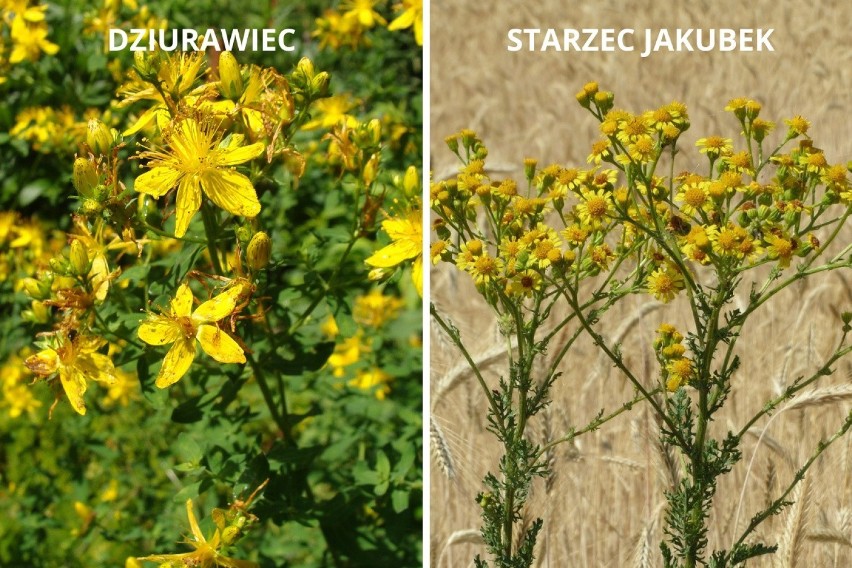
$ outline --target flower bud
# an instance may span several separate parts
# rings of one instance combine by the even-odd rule
[[[537,160],[533,158],[526,158],[524,161],[524,166],[525,176],[527,180],[531,182],[535,175],[537,164]]]
[[[309,81],[313,79],[315,75],[315,70],[312,61],[306,57],[301,58],[296,67],[296,72],[305,77]]]
[[[50,261],[48,263],[52,271],[60,275],[67,275],[69,271],[69,267],[68,260],[62,257],[54,257],[48,260]]]
[[[220,91],[227,98],[233,100],[238,100],[243,93],[244,87],[239,65],[233,54],[229,51],[225,51],[220,54],[219,63]]]
[[[420,181],[418,172],[416,167],[412,165],[406,171],[403,180],[403,188],[406,195],[413,197],[419,194]]]
[[[25,310],[21,313],[21,318],[26,321],[38,324],[47,324],[50,320],[50,312],[47,306],[41,301],[34,300],[31,304],[31,309]]]
[[[71,244],[70,249],[69,261],[72,274],[76,276],[83,276],[89,273],[89,261],[88,254],[83,243],[78,239],[74,239]]]
[[[82,201],[80,206],[80,210],[84,215],[88,216],[95,215],[100,212],[101,212],[103,208],[101,203],[96,199],[91,199],[87,198]]]
[[[457,154],[459,148],[458,141],[459,143],[458,136],[449,136],[444,139],[445,143],[452,152]]]
[[[328,86],[330,81],[330,77],[329,73],[323,71],[315,75],[311,81],[311,86],[313,91],[315,95],[321,96],[325,96],[328,91]]]
[[[374,118],[367,123],[367,127],[370,137],[370,144],[376,146],[381,142],[381,123],[378,119]]]
[[[225,528],[222,532],[222,543],[225,545],[230,545],[234,543],[240,536],[241,532],[240,528],[232,525]]]
[[[74,161],[72,182],[75,188],[82,196],[92,198],[95,187],[98,185],[99,177],[97,172],[91,161],[85,158],[80,157]]]
[[[260,231],[253,236],[247,247],[246,258],[248,266],[253,270],[259,270],[265,268],[269,262],[271,250],[271,240],[267,233]]]
[[[39,279],[29,277],[25,278],[22,282],[25,291],[30,297],[36,300],[43,300],[50,297],[52,280],[52,274],[48,273],[48,277],[43,276]]]
[[[362,177],[366,186],[370,187],[377,177],[379,162],[378,154],[372,154],[370,158],[364,166]]]
[[[114,142],[114,137],[109,127],[104,123],[97,119],[92,119],[88,121],[87,130],[87,136],[86,140],[89,147],[95,155],[105,155],[110,151]]]
[[[134,51],[134,68],[142,79],[147,81],[148,80],[155,79],[157,74],[157,69],[154,63],[154,58],[152,55],[148,55],[143,51]]]

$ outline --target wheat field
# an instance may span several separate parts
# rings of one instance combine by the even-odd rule
[[[777,121],[800,113],[812,122],[810,133],[831,162],[852,159],[849,113],[852,109],[852,45],[845,22],[852,21],[852,6],[840,0],[801,2],[689,2],[544,2],[536,6],[505,0],[479,4],[469,1],[431,3],[431,167],[435,180],[452,176],[458,163],[441,140],[462,128],[473,128],[487,144],[492,177],[522,177],[522,159],[535,156],[541,164],[583,165],[591,142],[597,138],[597,123],[574,101],[574,93],[591,80],[616,93],[616,106],[637,112],[679,99],[689,107],[692,126],[682,142],[687,146],[703,135],[720,134],[735,138],[739,128],[731,115],[721,110],[729,99],[742,95],[762,102],[764,118]],[[664,491],[680,474],[679,457],[661,450],[652,414],[640,405],[572,445],[561,445],[550,457],[554,475],[535,484],[528,517],[544,516],[545,527],[538,540],[537,567],[660,566]],[[462,358],[433,324],[431,334],[431,564],[435,567],[467,567],[484,548],[478,539],[479,511],[474,499],[486,471],[495,470],[500,448],[485,429],[485,400]],[[839,271],[791,288],[756,314],[743,333],[737,350],[743,361],[728,405],[715,426],[717,435],[733,429],[798,376],[814,373],[840,336],[839,311],[852,309],[852,273]],[[802,394],[770,419],[759,421],[743,444],[743,459],[721,483],[710,521],[709,550],[728,547],[750,518],[784,488],[820,438],[834,433],[852,404],[852,361],[847,357],[811,391]],[[847,436],[823,454],[796,494],[796,504],[762,525],[758,537],[780,546],[777,554],[752,561],[749,566],[852,567],[852,436]],[[657,53],[643,60],[637,53],[509,53],[505,34],[511,28],[605,28],[773,28],[774,53]],[[529,426],[538,441],[552,438],[572,426],[582,426],[603,408],[612,410],[633,394],[627,382],[586,342],[579,341],[569,354],[553,392],[553,404]],[[504,364],[504,340],[467,276],[439,266],[431,273],[432,302],[457,325],[471,352],[495,384]],[[601,320],[608,341],[621,341],[628,363],[651,385],[658,373],[651,346],[654,329],[663,321],[686,325],[687,305],[677,300],[666,306],[643,295],[622,303]],[[695,168],[699,156],[686,147],[678,169]]]

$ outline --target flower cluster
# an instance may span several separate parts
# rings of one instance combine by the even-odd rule
[[[727,107],[741,127],[741,143],[719,135],[700,138],[695,144],[708,161],[704,172],[688,171],[666,177],[657,173],[661,164],[673,158],[690,121],[686,106],[678,101],[636,114],[614,107],[614,95],[589,82],[577,95],[577,101],[597,118],[602,138],[593,144],[586,169],[553,164],[541,168],[533,158],[524,162],[525,181],[493,178],[486,167],[487,149],[473,131],[465,130],[446,139],[447,146],[463,162],[456,177],[431,183],[430,204],[437,217],[430,252],[432,263],[445,262],[470,275],[477,288],[493,306],[531,300],[531,306],[579,287],[580,281],[603,274],[616,290],[644,292],[663,302],[674,301],[681,293],[696,294],[704,265],[732,277],[763,264],[779,271],[789,268],[797,258],[808,258],[851,211],[852,201],[847,164],[829,164],[823,151],[807,136],[808,122],[800,116],[786,120],[788,128],[774,148],[766,146],[776,124],[760,117],[761,104],[749,99],[733,99]],[[677,368],[668,385],[688,383],[687,365],[666,360]]]
[[[422,0],[404,0],[395,7],[396,17],[390,22],[378,11],[379,5],[385,4],[383,0],[345,0],[338,9],[327,9],[321,18],[316,19],[316,28],[313,35],[319,39],[321,45],[334,49],[349,48],[354,49],[361,45],[369,45],[370,39],[364,34],[375,26],[385,26],[391,31],[412,28],[417,45],[423,45],[422,12]]]
[[[6,81],[9,66],[19,64],[25,61],[35,62],[41,58],[42,54],[53,55],[58,52],[59,47],[47,38],[49,30],[45,21],[45,12],[48,6],[41,4],[31,5],[25,0],[3,2],[0,11],[2,15],[0,22],[0,84]],[[4,53],[8,53],[8,60],[3,57]]]

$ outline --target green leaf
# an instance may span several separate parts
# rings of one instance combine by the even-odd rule
[[[183,424],[195,423],[203,419],[204,414],[199,404],[201,400],[201,396],[197,396],[185,401],[179,405],[172,411],[171,420],[176,423]]]
[[[398,514],[403,512],[409,508],[409,492],[401,489],[395,489],[391,494],[391,499],[392,509]]]
[[[47,179],[42,178],[33,181],[24,186],[19,193],[18,199],[21,206],[27,206],[43,195],[47,188],[51,185],[51,181]]]
[[[199,464],[204,454],[201,445],[189,434],[183,431],[178,437],[174,447],[176,456],[185,463]]]

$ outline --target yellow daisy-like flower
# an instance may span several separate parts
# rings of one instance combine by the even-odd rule
[[[493,257],[485,253],[476,258],[473,264],[468,269],[476,285],[486,285],[498,278],[505,265],[501,259]]]
[[[65,336],[57,336],[58,342],[55,348],[46,348],[25,360],[25,365],[34,373],[41,376],[50,376],[57,372],[64,390],[73,409],[82,416],[87,412],[83,397],[87,389],[87,380],[89,379],[110,384],[116,380],[116,370],[111,360],[107,355],[95,352],[107,342],[100,338],[78,335],[72,339]]]
[[[375,268],[389,268],[397,266],[407,260],[413,259],[412,274],[412,281],[418,293],[422,296],[422,260],[423,246],[421,216],[420,210],[414,210],[404,217],[392,217],[382,222],[382,228],[389,235],[393,242],[376,252],[364,261]]]
[[[583,225],[594,230],[601,229],[614,210],[613,203],[610,195],[601,189],[596,192],[590,191],[584,191],[582,194],[583,200],[577,206],[577,215]]]
[[[680,187],[674,201],[681,203],[680,209],[683,214],[691,216],[696,214],[700,210],[707,212],[712,211],[712,201],[709,199],[707,190],[708,182],[700,181],[690,183],[686,183]]]
[[[175,554],[145,556],[136,559],[163,563],[168,566],[191,566],[201,568],[257,568],[258,564],[254,562],[230,558],[223,553],[223,549],[228,546],[223,518],[220,513],[218,519],[214,508],[214,517],[217,527],[212,537],[208,540],[201,531],[194,513],[192,500],[188,499],[186,503],[187,515],[193,538],[185,541],[195,549],[191,552]]]
[[[184,283],[178,289],[168,314],[152,315],[138,329],[138,337],[150,345],[173,344],[165,358],[155,383],[158,388],[165,388],[180,380],[190,367],[196,355],[196,339],[207,354],[217,361],[223,363],[246,363],[244,352],[237,342],[221,329],[216,323],[233,313],[237,305],[238,300],[244,289],[243,285],[236,285],[192,310],[194,296],[188,284]]]
[[[700,148],[700,153],[706,154],[709,157],[714,159],[723,156],[730,156],[733,152],[733,141],[730,139],[715,135],[699,139],[696,143],[696,146]]]
[[[778,260],[778,266],[782,268],[789,267],[793,255],[797,252],[798,244],[795,239],[788,238],[781,234],[768,233],[764,238],[767,245],[766,249],[767,257],[774,260]]]
[[[515,275],[507,284],[506,289],[506,293],[513,296],[517,296],[530,297],[535,292],[541,289],[542,279],[541,275],[535,270],[528,269]]]
[[[672,392],[678,389],[681,385],[689,383],[695,373],[693,362],[689,358],[682,357],[673,360],[668,363],[666,367],[668,378],[666,385],[668,391]]]
[[[667,303],[674,299],[679,292],[684,289],[684,281],[683,276],[674,266],[666,265],[658,268],[649,275],[647,282],[648,292],[661,302]]]
[[[244,175],[236,171],[233,167],[259,156],[265,150],[262,142],[240,147],[242,136],[232,136],[229,146],[221,146],[218,133],[212,128],[205,128],[194,119],[184,119],[175,125],[168,137],[169,151],[143,151],[142,157],[151,159],[147,166],[152,169],[136,178],[135,191],[159,198],[173,188],[177,186],[175,236],[184,237],[192,218],[201,206],[202,191],[218,206],[232,214],[254,218],[260,211],[261,207],[251,181]]]

